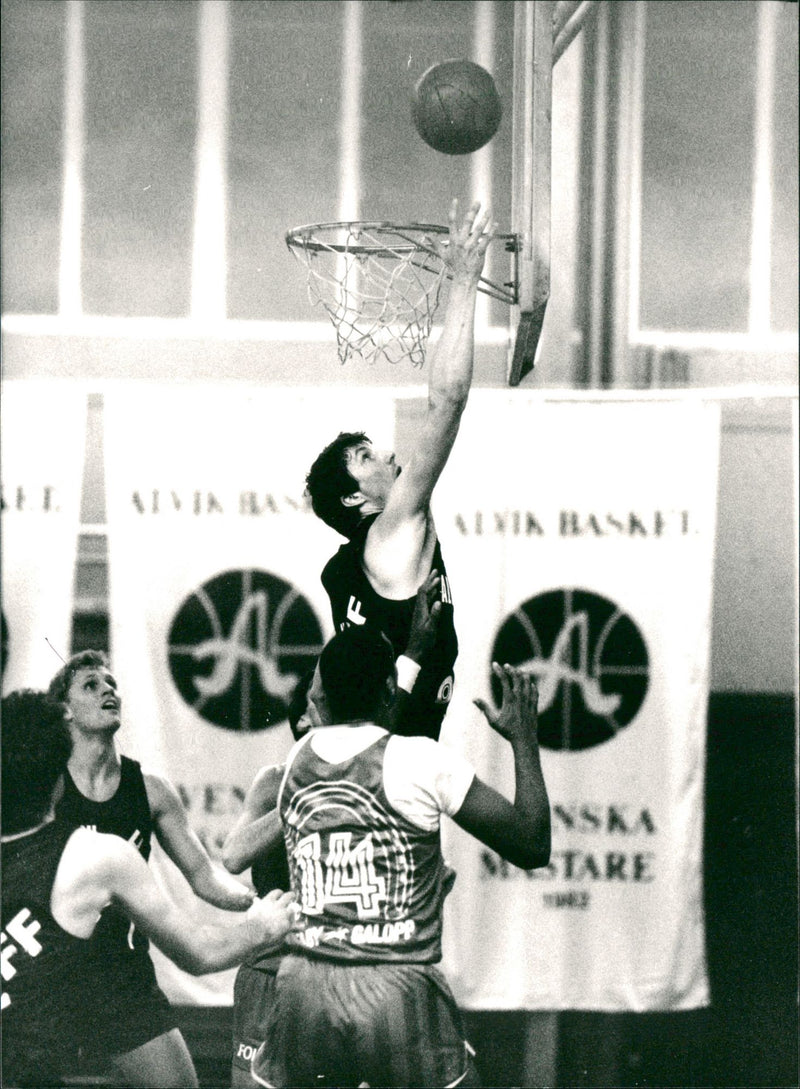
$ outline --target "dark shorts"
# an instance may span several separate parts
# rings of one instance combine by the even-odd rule
[[[243,964],[238,970],[234,986],[233,1039],[232,1063],[234,1071],[241,1070],[249,1076],[253,1057],[266,1038],[267,1022],[272,1006],[276,976],[280,960],[262,961],[258,966]]]
[[[268,1087],[319,1086],[356,1087],[360,1085],[434,1087],[478,1085],[478,1081],[456,1003],[443,975],[434,966],[410,964],[351,965],[296,955],[285,956],[278,974],[265,1043],[253,1062],[252,1073],[257,1083]]]
[[[177,1027],[177,1021],[166,997],[158,986],[152,962],[147,950],[137,950],[129,956],[115,956],[107,958],[103,970],[103,987],[95,994],[87,997],[81,1048],[82,1057],[89,1064],[129,1052]]]

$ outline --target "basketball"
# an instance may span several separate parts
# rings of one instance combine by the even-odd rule
[[[416,84],[412,104],[412,115],[415,126],[421,137],[430,147],[445,154],[456,155],[468,154],[484,146],[498,131],[502,113],[501,102],[493,79],[489,72],[474,62],[462,59],[452,59],[434,65],[424,72]]]

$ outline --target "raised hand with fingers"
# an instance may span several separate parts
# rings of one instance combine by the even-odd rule
[[[495,709],[482,699],[476,698],[473,702],[482,711],[493,730],[512,743],[516,738],[525,739],[536,738],[538,722],[537,708],[538,700],[538,689],[534,676],[508,664],[501,665],[495,661],[492,665],[492,671],[501,683],[501,704],[499,709]]]
[[[513,864],[529,869],[546,865],[550,857],[551,833],[549,800],[541,766],[537,733],[537,709],[538,693],[535,678],[519,668],[494,662],[491,668],[501,687],[500,707],[496,708],[480,698],[473,700],[494,731],[509,742],[513,753],[515,776],[515,792],[513,803],[484,783],[476,775],[459,811],[452,816],[459,825]]]
[[[497,230],[497,225],[491,218],[491,210],[487,207],[482,209],[480,201],[474,201],[463,217],[459,220],[459,202],[457,198],[452,201],[449,212],[449,238],[443,249],[442,256],[451,270],[454,281],[477,282],[482,272],[487,249]]]
[[[408,642],[405,652],[406,656],[420,665],[425,657],[435,643],[442,609],[441,592],[441,575],[433,568],[424,583],[420,587],[416,596]]]

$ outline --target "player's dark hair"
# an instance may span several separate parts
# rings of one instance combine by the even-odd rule
[[[298,724],[300,719],[306,711],[308,703],[308,693],[312,683],[316,665],[302,675],[296,686],[289,703],[287,715],[289,726],[295,742],[308,731],[298,730]]]
[[[57,781],[65,769],[72,750],[72,741],[64,719],[63,706],[51,701],[44,692],[23,689],[12,692],[2,699],[2,784],[1,809],[3,833],[7,835],[25,831],[36,826],[48,813]]]
[[[53,701],[61,703],[66,702],[70,687],[75,674],[80,670],[86,668],[109,668],[109,662],[107,657],[103,652],[95,650],[85,650],[70,657],[64,665],[52,679],[49,685],[47,695]]]
[[[370,441],[363,432],[352,433],[342,432],[317,457],[306,476],[306,487],[314,513],[335,530],[350,539],[362,518],[358,507],[346,507],[341,500],[358,489],[358,483],[348,470],[346,460],[347,450]]]
[[[378,721],[384,714],[388,697],[386,681],[394,672],[394,655],[391,643],[379,629],[371,627],[353,626],[335,635],[324,648],[319,659],[320,676],[334,724],[365,720]]]

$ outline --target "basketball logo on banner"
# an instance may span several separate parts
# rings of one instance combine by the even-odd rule
[[[649,680],[649,658],[644,639],[636,623],[613,602],[593,592],[577,589],[559,589],[537,595],[522,604],[502,623],[494,642],[491,660],[522,667],[537,676],[539,695],[539,743],[547,749],[580,751],[608,741],[634,720],[644,702]],[[494,700],[499,702],[500,686],[496,678],[491,679]]]
[[[322,630],[312,606],[298,590],[282,578],[258,569],[230,570],[213,577],[186,598],[173,619],[168,636],[169,665],[172,678],[184,701],[209,723],[226,729],[248,731],[261,730],[286,720],[289,702],[299,680],[313,665],[323,646]]]

